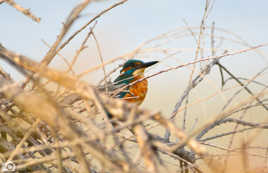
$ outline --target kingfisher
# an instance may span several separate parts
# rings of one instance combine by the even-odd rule
[[[143,62],[143,61],[135,59],[130,59],[124,63],[122,68],[120,71],[120,75],[114,80],[113,84],[116,86],[120,87],[120,88],[129,84],[129,86],[122,91],[120,91],[115,97],[120,98],[132,103],[137,103],[135,104],[140,105],[143,101],[146,95],[148,88],[148,81],[145,79],[135,83],[132,85],[130,85],[131,83],[141,79],[144,78],[144,72],[146,68],[158,63],[158,61]]]

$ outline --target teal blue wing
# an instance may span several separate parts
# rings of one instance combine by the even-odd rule
[[[119,86],[120,88],[126,85],[127,85],[133,81],[133,77],[132,72],[133,74],[134,70],[129,70],[119,76],[114,80],[114,85]],[[128,93],[128,89],[130,88],[126,88],[125,90],[120,92],[117,96],[118,98],[122,98]]]

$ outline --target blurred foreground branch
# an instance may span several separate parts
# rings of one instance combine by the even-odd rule
[[[7,99],[11,99],[23,112],[30,113],[34,118],[39,119],[47,123],[57,134],[62,134],[63,139],[70,141],[82,140],[76,144],[70,146],[78,161],[83,167],[83,172],[87,172],[91,169],[89,162],[83,153],[88,153],[104,164],[106,169],[122,172],[138,172],[138,170],[133,169],[133,165],[106,151],[102,143],[98,143],[110,135],[116,135],[113,131],[106,133],[103,131],[99,131],[98,137],[93,137],[80,127],[73,123],[75,119],[82,122],[88,128],[93,125],[72,111],[65,109],[48,91],[35,81],[38,87],[36,91],[32,92],[28,92],[17,85],[13,86],[12,82],[6,79],[2,79],[1,84],[2,92]],[[40,64],[32,60],[25,56],[17,54],[0,45],[0,57],[7,61],[16,68],[25,71],[32,73],[61,85],[74,93],[87,102],[91,100],[97,105],[98,109],[110,112],[115,118],[123,123],[130,124],[122,127],[126,128],[128,127],[134,130],[142,155],[141,156],[145,161],[148,172],[158,172],[159,168],[156,157],[158,157],[156,153],[158,148],[167,152],[170,150],[168,144],[164,142],[165,148],[152,142],[158,138],[151,138],[152,135],[143,127],[142,122],[136,123],[133,121],[143,117],[147,117],[159,123],[166,128],[170,129],[171,133],[183,141],[188,137],[170,122],[164,118],[158,113],[152,116],[149,110],[137,109],[135,105],[127,103],[121,100],[110,98],[96,90],[94,86],[91,86],[84,82],[76,79],[75,77]],[[207,154],[203,147],[194,140],[189,140],[187,144],[194,152],[202,157],[207,157]],[[183,150],[174,152],[180,156],[186,155],[185,158],[192,157],[187,155],[192,153]],[[134,117],[128,116],[133,112]]]
[[[5,2],[16,9],[17,10],[24,14],[24,15],[29,17],[30,18],[34,21],[38,23],[40,22],[41,18],[37,17],[31,13],[29,9],[26,9],[16,3],[12,0],[6,0],[2,1]]]

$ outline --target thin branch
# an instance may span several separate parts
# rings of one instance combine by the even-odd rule
[[[76,76],[80,79],[81,78],[89,73],[99,69],[108,64],[110,64],[120,59],[123,59],[123,56],[122,56],[115,58],[107,61],[102,64],[96,66],[83,72],[77,75],[79,76]]]
[[[2,2],[5,2],[9,4],[9,5],[13,7],[17,10],[24,14],[26,16],[30,18],[34,21],[38,23],[40,22],[41,18],[37,17],[31,13],[29,9],[26,9],[16,3],[12,0],[5,0]]]
[[[252,80],[247,78],[241,77],[237,77],[237,79],[245,81],[251,81],[251,83],[257,84],[257,85],[268,88],[268,85],[265,84],[261,82],[254,80]],[[227,83],[229,81],[234,79],[231,77],[228,78],[223,82]]]
[[[231,52],[226,52],[225,54],[217,56],[209,56],[205,58],[199,59],[195,61],[191,61],[191,62],[180,65],[163,70],[148,76],[135,81],[119,89],[115,92],[114,92],[113,96],[117,95],[119,93],[124,90],[128,87],[144,80],[158,75],[162,73],[164,73],[184,67],[200,62],[212,60],[216,60],[221,58],[239,54],[244,53],[249,51],[254,50],[259,48],[268,46],[268,43],[264,43],[266,44],[261,44],[256,46]],[[206,70],[210,71],[209,70],[212,68],[209,66],[213,66],[215,63],[216,62],[212,62],[203,70],[202,71],[192,82],[193,84],[187,88],[184,92],[183,96],[182,96],[177,104],[176,109],[175,108],[170,119],[174,118],[175,115],[181,104],[186,97],[190,91],[192,87],[194,88],[199,82],[199,80],[201,80],[200,83],[203,79],[203,73],[207,73]]]
[[[81,12],[85,9],[90,2],[92,0],[85,0],[84,2],[78,5],[72,10],[64,24],[62,29],[59,35],[58,35],[56,40],[41,62],[42,64],[47,65],[49,64],[57,53],[57,48],[62,40],[69,30],[72,25],[79,16]]]
[[[97,85],[99,87],[103,87],[101,85],[105,80],[109,80],[107,79],[120,68],[122,67],[120,64],[119,66],[115,68],[107,74],[107,76],[100,80]],[[109,82],[108,81],[108,83],[109,83]]]
[[[70,71],[71,71],[73,75],[75,74],[73,70],[71,68],[71,65],[68,61],[62,54],[58,53],[56,54],[60,55],[58,56],[62,58],[62,59],[69,69],[71,69]],[[49,48],[51,48],[51,46],[44,40],[40,40]]]
[[[245,100],[234,106],[228,110],[219,114],[214,118],[211,120],[206,122],[206,124],[196,130],[191,134],[188,137],[188,138],[173,146],[174,151],[175,150],[178,148],[180,148],[186,145],[190,139],[198,134],[200,134],[195,138],[198,140],[199,140],[201,135],[201,137],[209,130],[206,130],[211,128],[209,127],[215,126],[215,122],[217,122],[222,119],[226,118],[229,114],[235,111],[239,108],[246,105],[251,103],[256,100],[256,98],[262,97],[268,92],[265,92],[265,89],[263,90],[254,96],[252,96]]]
[[[213,66],[217,63],[220,58],[228,56],[233,55],[239,54],[247,51],[255,49],[255,48],[252,47],[252,48],[243,49],[243,50],[235,52],[229,53],[224,54],[220,56],[212,56],[210,59],[209,57],[202,59],[201,59],[197,62],[201,62],[203,60],[207,60],[211,59],[215,60],[213,61],[205,67],[198,76],[194,79],[190,85],[188,85],[187,89],[186,89],[181,97],[177,103],[172,113],[171,118],[172,120],[175,117],[182,103],[191,90],[195,87],[203,80],[205,75],[209,74],[210,71]],[[185,65],[189,65],[193,63],[189,63]],[[268,44],[263,45],[266,46],[268,45]],[[259,49],[258,45],[256,48],[258,47]],[[178,68],[180,67],[178,66],[177,66]]]
[[[40,119],[37,119],[35,122],[26,134],[24,135],[23,139],[21,139],[19,144],[17,145],[15,150],[13,150],[13,151],[10,156],[9,155],[8,161],[13,160],[13,159],[17,153],[24,143],[29,137],[35,129],[39,123],[40,121]]]
[[[197,135],[196,139],[199,140],[207,133],[212,129],[217,126],[223,123],[222,122],[226,123],[225,122],[225,121],[226,120],[226,122],[231,121],[230,119],[222,119],[220,119],[216,121],[209,126],[208,126],[204,129]],[[233,111],[230,111],[229,114],[226,114],[225,117],[226,118],[226,117],[232,115],[230,114],[235,113],[239,111],[244,110],[244,109],[243,107],[243,109],[237,109]],[[259,97],[253,96],[251,96],[257,98]],[[248,108],[247,106],[245,109],[249,109]]]
[[[96,37],[93,31],[92,34],[92,35],[96,43],[97,48],[99,57],[101,62],[102,68],[104,74],[105,84],[105,90],[107,95],[108,93],[108,88],[107,83],[108,85],[107,78],[106,80],[107,75],[104,64],[104,62],[100,46]]]
[[[237,130],[229,132],[224,133],[210,137],[208,137],[199,141],[202,142],[200,143],[204,142],[216,139],[227,136],[235,134],[244,132],[250,130],[255,129],[251,127],[250,128],[246,128],[239,130]]]
[[[67,72],[71,71],[78,58],[80,54],[86,47],[86,45],[85,45],[87,42],[91,34],[92,34],[95,27],[97,23],[97,22],[92,26],[94,27],[91,27],[89,32],[83,41],[79,49],[77,50],[75,55],[71,62],[71,63],[67,71]]]
[[[245,89],[249,94],[253,96],[254,94],[250,89],[237,78],[224,66],[219,63],[217,64],[229,75],[240,85],[241,85],[241,87]],[[261,102],[257,97],[256,99],[262,106],[266,111],[268,111],[268,107]],[[268,67],[267,67],[263,70],[266,70]]]
[[[119,2],[118,2],[106,9],[101,12],[93,18],[87,23],[83,26],[77,31],[66,40],[57,50],[57,52],[58,52],[66,46],[74,37],[82,31],[89,25],[104,14],[111,10],[112,9],[122,4],[123,4],[129,0],[123,0]]]

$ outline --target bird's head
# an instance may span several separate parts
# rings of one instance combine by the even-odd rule
[[[137,75],[143,75],[146,68],[151,66],[157,63],[158,63],[158,61],[142,62],[144,61],[133,59],[131,59],[124,63],[124,64],[120,72],[121,74],[125,74],[123,73],[130,75],[136,76]]]

